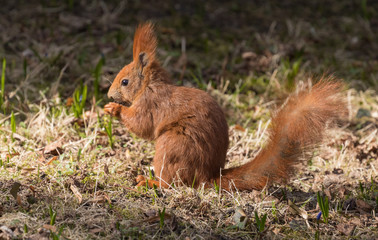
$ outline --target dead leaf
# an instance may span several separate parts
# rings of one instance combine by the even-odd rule
[[[45,147],[43,153],[46,154],[51,154],[56,156],[61,154],[63,153],[62,142],[60,141],[56,141],[50,144]]]
[[[72,97],[68,97],[70,98],[67,98],[66,102],[66,106],[68,107],[72,106],[73,102],[73,98]]]
[[[37,168],[23,168],[21,174],[24,175],[25,175],[35,170]]]
[[[248,219],[246,214],[240,206],[235,209],[235,213],[233,217],[235,224],[239,229],[244,229],[246,227],[247,221]]]
[[[76,118],[74,117],[70,117],[68,118],[64,120],[63,119],[62,125],[69,125],[75,122],[76,120]]]
[[[242,56],[243,59],[252,58],[256,58],[257,56],[257,54],[253,52],[244,52],[243,51]]]
[[[17,196],[16,200],[17,204],[21,206],[22,204],[20,195],[17,195]]]
[[[301,208],[300,208],[294,204],[294,203],[289,200],[288,202],[289,204],[289,208],[290,206],[289,210],[294,214],[296,214],[300,216],[304,219],[306,220],[308,219],[308,215],[307,211]]]
[[[51,225],[47,224],[44,224],[43,227],[44,228],[53,232],[56,232],[56,226]]]
[[[21,185],[20,183],[16,182],[14,182],[10,191],[11,194],[14,198],[15,199],[17,200],[18,192]]]
[[[0,231],[4,233],[4,236],[5,234],[7,238],[3,238],[6,239],[11,239],[15,238],[15,235],[11,229],[6,226],[1,226],[0,229]],[[2,237],[1,234],[0,237]]]
[[[373,209],[374,207],[367,203],[367,202],[360,199],[358,199],[356,200],[357,210],[361,211],[359,212],[361,213],[365,213],[363,212],[370,213]]]
[[[356,200],[353,198],[349,198],[351,199],[347,199],[343,204],[343,210],[356,210]]]
[[[27,141],[27,138],[24,137],[16,133],[13,133],[13,138],[20,141],[24,142]]]
[[[97,119],[98,116],[96,112],[90,111],[86,111],[84,114],[85,120],[92,119]]]
[[[14,157],[14,156],[18,156],[21,155],[17,152],[13,153],[6,154],[5,159],[10,159]]]
[[[82,202],[82,196],[78,189],[75,185],[71,184],[70,188],[78,200],[79,204],[83,203]]]
[[[241,126],[237,124],[234,126],[234,129],[238,131],[245,132],[245,128],[244,128]]]
[[[64,13],[66,14],[63,13],[59,14],[59,20],[62,24],[67,25],[75,29],[81,29],[90,24],[92,21],[91,19],[85,18],[70,14]]]
[[[347,236],[351,236],[353,232],[356,227],[355,225],[350,224],[340,223],[339,225],[338,223],[337,229],[339,232]]]
[[[104,167],[104,171],[106,175],[109,175],[109,169],[107,164],[105,162]]]
[[[39,157],[38,158],[39,161],[44,163],[46,160],[45,155],[44,157],[43,151],[39,151],[38,154]]]
[[[339,174],[343,174],[344,173],[343,169],[338,168],[334,168],[332,172],[334,174],[338,175]]]
[[[89,232],[93,234],[99,233],[105,231],[101,228],[94,228],[89,231]]]
[[[108,202],[106,203],[111,204],[111,200],[108,195],[104,192],[99,192],[96,194],[98,194],[94,199],[90,200],[90,202],[97,203],[103,203]]]
[[[328,189],[324,189],[324,194],[328,197],[329,201],[333,199],[332,198],[330,190],[327,188]]]
[[[55,156],[51,158],[46,164],[46,165],[50,165],[53,161],[57,160],[58,156]]]

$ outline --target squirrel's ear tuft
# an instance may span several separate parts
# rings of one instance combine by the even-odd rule
[[[134,37],[133,50],[133,59],[134,61],[138,61],[142,60],[140,55],[145,54],[142,57],[147,56],[148,56],[148,62],[152,62],[155,58],[155,54],[157,46],[157,39],[155,35],[154,26],[154,24],[150,22],[146,22],[148,23],[140,24],[136,30]]]

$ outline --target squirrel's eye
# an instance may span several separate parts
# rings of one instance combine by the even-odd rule
[[[123,79],[121,83],[123,87],[124,86],[127,86],[129,81],[130,80],[124,79]]]

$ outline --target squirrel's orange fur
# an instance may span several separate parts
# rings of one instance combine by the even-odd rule
[[[209,186],[215,182],[225,189],[236,188],[241,190],[260,189],[273,182],[279,182],[285,180],[289,177],[294,165],[302,158],[309,149],[321,141],[323,132],[328,121],[336,119],[345,112],[345,105],[339,94],[342,86],[340,82],[330,79],[323,79],[308,91],[302,91],[289,97],[283,108],[273,117],[270,132],[270,139],[267,145],[257,156],[253,161],[238,167],[222,170],[225,164],[227,148],[229,144],[228,127],[224,114],[214,99],[205,92],[197,89],[172,85],[167,73],[160,65],[156,58],[156,48],[157,42],[152,23],[147,23],[137,28],[134,39],[133,56],[133,61],[122,69],[116,77],[107,95],[115,101],[108,104],[104,107],[105,112],[119,118],[128,130],[143,138],[156,141],[156,152],[153,162],[155,173],[158,180],[148,181],[149,185],[155,184],[166,188],[172,183],[183,183],[189,186],[204,183]],[[145,184],[145,178],[139,177],[139,185]]]

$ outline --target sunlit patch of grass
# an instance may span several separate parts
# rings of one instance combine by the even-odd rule
[[[77,239],[100,238],[114,239],[127,238],[223,238],[227,239],[260,237],[265,238],[309,239],[316,235],[320,238],[347,237],[334,226],[345,222],[353,224],[360,221],[359,209],[349,209],[353,204],[344,207],[345,201],[362,200],[377,210],[377,164],[374,160],[374,147],[376,143],[378,104],[376,89],[377,69],[373,59],[377,36],[371,28],[374,24],[369,22],[376,14],[369,0],[357,4],[356,19],[344,12],[341,18],[336,15],[324,25],[324,17],[302,19],[301,12],[282,23],[269,18],[283,10],[270,6],[270,14],[263,14],[263,8],[251,8],[256,14],[249,14],[249,8],[242,8],[232,1],[230,8],[219,5],[219,16],[227,16],[227,21],[235,20],[232,14],[243,16],[258,16],[262,21],[261,27],[248,22],[248,27],[231,29],[226,25],[220,30],[217,23],[211,22],[215,15],[205,15],[210,5],[198,4],[199,14],[193,13],[193,18],[161,18],[158,25],[159,39],[161,46],[158,50],[160,58],[175,82],[183,69],[177,62],[181,55],[181,40],[184,35],[187,43],[187,69],[183,75],[183,83],[189,83],[209,92],[224,109],[230,126],[230,147],[227,154],[226,169],[250,161],[266,143],[271,113],[297,84],[307,83],[308,77],[328,71],[344,78],[351,88],[345,94],[349,109],[349,125],[329,131],[324,145],[319,146],[311,161],[311,167],[301,164],[287,185],[267,189],[263,192],[223,192],[216,185],[210,189],[176,186],[168,191],[156,188],[139,191],[134,187],[136,174],[153,177],[150,166],[155,152],[153,143],[141,139],[129,132],[115,119],[110,122],[102,115],[101,97],[105,90],[100,81],[102,73],[113,75],[131,58],[133,26],[137,24],[130,20],[131,15],[122,15],[122,8],[132,9],[153,6],[139,3],[125,5],[111,2],[99,3],[76,13],[77,1],[53,2],[28,9],[19,17],[12,11],[14,22],[23,28],[22,36],[1,18],[8,39],[18,40],[5,42],[0,89],[1,112],[4,112],[4,101],[7,108],[0,121],[0,224],[20,233],[17,238],[41,237]],[[330,190],[332,197],[329,201],[330,210],[331,222],[317,226],[316,194],[324,183],[330,184],[323,190]],[[377,234],[376,221],[368,215],[364,224],[356,224],[352,237],[371,238]],[[289,210],[288,199],[308,212],[308,229],[296,229],[297,225],[307,225],[300,215]],[[248,221],[243,229],[236,229],[232,215],[238,207],[242,208]],[[46,146],[58,140],[62,141],[63,153],[53,156],[43,153]],[[15,180],[21,183],[19,193],[21,205],[8,192]],[[62,78],[52,99],[47,95],[53,81]],[[258,58],[248,63],[242,56],[244,52],[254,52]],[[100,19],[91,12],[97,5],[104,10]],[[70,187],[75,185],[83,199],[81,204]],[[73,24],[60,22],[73,15],[79,16]],[[75,107],[65,106],[66,98],[74,96]],[[83,117],[84,110],[89,110],[98,117]],[[97,57],[103,53],[106,58],[106,67]],[[59,19],[48,11],[68,10],[59,13]],[[356,118],[359,109],[366,114],[363,118]],[[85,100],[92,96],[96,97],[97,104]],[[23,26],[24,19],[37,19],[29,22],[27,27]],[[172,15],[186,11],[173,11],[166,3]],[[46,42],[41,41],[40,33],[47,36]],[[308,8],[305,3],[301,8],[305,12]],[[46,224],[56,228],[47,229]],[[105,25],[108,18],[111,24]]]

